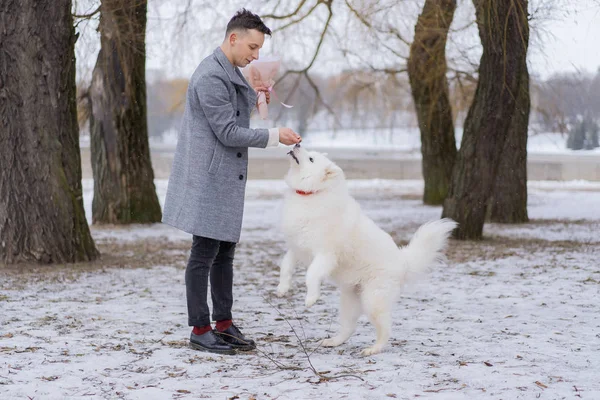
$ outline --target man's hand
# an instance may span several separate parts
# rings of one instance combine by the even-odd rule
[[[282,127],[283,128],[279,128],[279,142],[285,145],[291,145],[299,143],[302,141],[301,137],[291,129],[290,128]]]
[[[257,87],[253,89],[258,93],[259,92],[263,92],[265,93],[266,101],[267,105],[270,104],[270,92],[268,87],[260,86]]]

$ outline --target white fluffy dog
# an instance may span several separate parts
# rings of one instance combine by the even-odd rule
[[[408,245],[399,249],[390,236],[363,213],[359,205],[348,193],[343,171],[323,154],[307,151],[297,144],[290,153],[290,168],[285,179],[290,188],[285,195],[283,209],[282,228],[288,247],[280,268],[280,282],[277,292],[282,297],[290,289],[294,267],[298,263],[308,265],[306,276],[306,307],[312,306],[319,298],[321,282],[329,276],[341,288],[340,329],[336,336],[323,341],[322,346],[337,346],[345,342],[354,332],[358,318],[364,311],[376,328],[377,338],[374,345],[361,351],[363,355],[378,354],[389,340],[391,327],[391,308],[401,287],[411,272],[418,272],[436,264],[443,259],[442,251],[445,247],[450,233],[456,227],[456,223],[449,219],[436,220],[422,225],[416,232]]]

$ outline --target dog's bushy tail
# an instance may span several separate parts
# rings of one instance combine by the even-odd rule
[[[444,262],[445,258],[443,251],[446,247],[451,232],[459,225],[454,220],[447,218],[428,222],[419,227],[415,233],[407,246],[401,249],[403,257],[404,271],[404,278],[408,279],[410,275],[420,274],[429,268]]]

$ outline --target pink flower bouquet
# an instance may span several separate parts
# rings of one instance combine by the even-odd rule
[[[281,62],[279,58],[275,57],[264,57],[249,64],[242,70],[243,75],[253,88],[262,86],[268,88],[268,90],[274,94],[273,87],[275,83],[275,78],[279,70]],[[264,92],[258,92],[257,106],[260,117],[264,120],[268,118],[268,107],[266,101],[266,97]],[[284,107],[291,108],[291,106],[281,103]]]

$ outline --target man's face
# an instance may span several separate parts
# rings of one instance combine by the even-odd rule
[[[262,47],[265,39],[264,33],[253,29],[233,32],[230,36],[230,41],[235,65],[242,68],[249,64],[250,62],[259,58],[259,51]]]

